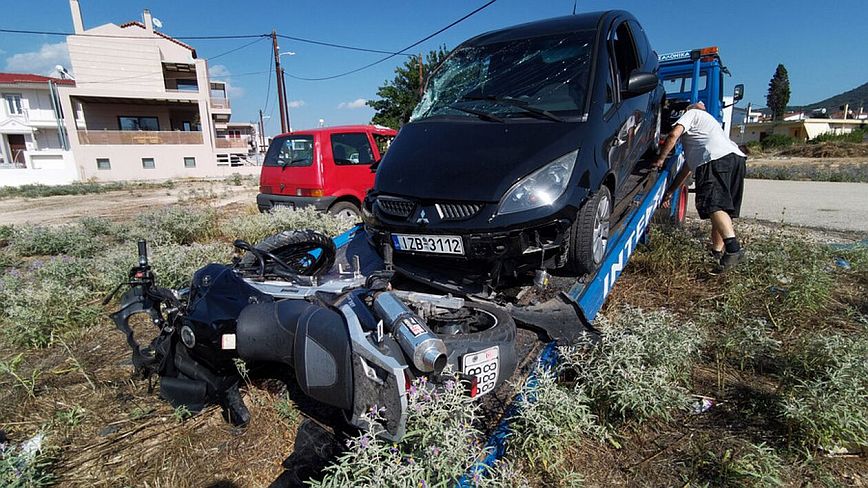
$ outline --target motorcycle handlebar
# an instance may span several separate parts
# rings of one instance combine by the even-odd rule
[[[143,267],[148,265],[148,261],[147,242],[146,240],[139,240],[137,244],[138,248],[139,265]]]

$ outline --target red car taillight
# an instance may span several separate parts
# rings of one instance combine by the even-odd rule
[[[324,189],[312,189],[298,188],[296,191],[296,196],[305,197],[320,197],[324,196]]]
[[[259,190],[260,193],[265,194],[272,194],[273,192],[272,186],[268,185],[260,185]]]

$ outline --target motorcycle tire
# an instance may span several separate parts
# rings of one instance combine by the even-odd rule
[[[332,239],[320,233],[310,230],[289,230],[268,237],[253,246],[257,249],[271,253],[293,267],[292,271],[300,275],[311,276],[317,276],[327,273],[334,264],[336,257],[336,248]],[[259,264],[256,256],[248,252],[241,259],[239,267],[246,269],[258,268]],[[316,250],[321,251],[317,257],[311,253]]]

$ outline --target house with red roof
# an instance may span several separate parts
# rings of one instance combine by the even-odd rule
[[[259,168],[248,161],[249,146],[225,136],[232,113],[225,82],[214,80],[209,77],[207,61],[198,57],[195,48],[158,30],[149,11],[144,11],[143,20],[118,24],[110,23],[85,30],[79,0],[69,0],[74,30],[66,39],[75,83],[57,86],[64,123],[80,179],[110,181],[225,176],[233,173],[256,174]]]
[[[78,175],[63,120],[58,92],[59,87],[74,87],[74,81],[32,74],[10,73],[0,73],[0,186],[14,186],[37,183],[50,184],[65,184],[78,180]]]

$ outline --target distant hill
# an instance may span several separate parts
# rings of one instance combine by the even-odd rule
[[[809,111],[818,108],[826,108],[830,111],[838,110],[839,106],[849,103],[851,110],[858,111],[860,105],[864,104],[867,111],[868,109],[868,83],[853,89],[828,98],[814,103],[802,106],[788,106],[787,111],[801,111],[799,110]],[[769,112],[768,108],[763,108],[758,110],[765,113]]]

